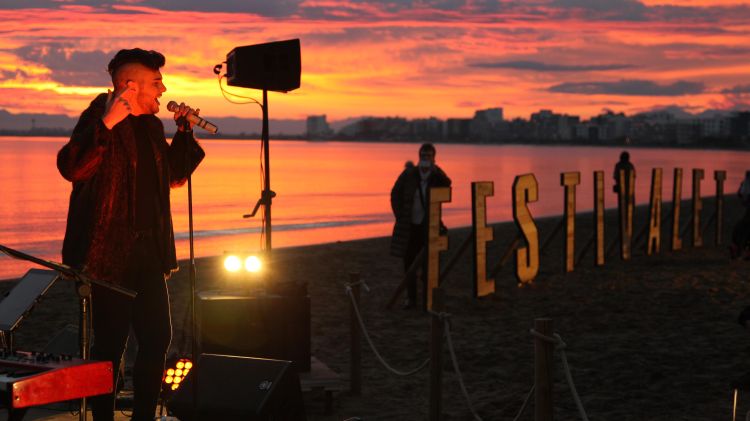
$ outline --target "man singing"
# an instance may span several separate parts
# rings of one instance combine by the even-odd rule
[[[204,157],[204,152],[192,135],[192,126],[185,118],[192,110],[183,103],[174,114],[178,129],[171,143],[166,142],[163,124],[155,115],[160,109],[159,99],[166,90],[159,70],[166,62],[161,53],[136,49],[120,50],[107,66],[115,89],[95,98],[81,116],[69,141],[58,153],[57,166],[62,176],[73,183],[62,255],[64,263],[84,271],[89,276],[134,290],[138,295],[133,299],[99,286],[92,287],[92,307],[94,340],[92,356],[95,360],[112,361],[116,386],[118,369],[131,325],[138,343],[138,352],[133,374],[134,394],[133,421],[142,421],[154,419],[166,354],[171,338],[170,312],[166,280],[177,268],[170,204],[170,188],[182,185]],[[94,421],[114,420],[114,393],[90,399]]]

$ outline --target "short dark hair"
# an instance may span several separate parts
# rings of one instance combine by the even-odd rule
[[[431,143],[425,143],[420,146],[419,152],[420,156],[423,152],[430,152],[434,155],[436,155],[436,151],[435,146]]]
[[[158,70],[165,65],[165,56],[158,52],[153,50],[148,51],[138,48],[132,49],[121,49],[112,59],[108,65],[108,71],[114,84],[117,71],[124,65],[132,63],[138,63],[153,70]]]
[[[629,161],[630,156],[629,153],[630,152],[624,151],[620,154],[620,160],[623,161]]]

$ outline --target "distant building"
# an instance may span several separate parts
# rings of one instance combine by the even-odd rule
[[[306,137],[309,139],[323,139],[331,137],[334,134],[327,122],[327,115],[319,115],[317,116],[308,116],[306,124]]]
[[[490,142],[492,141],[499,142],[502,129],[503,129],[503,108],[489,108],[491,109],[477,110],[470,124],[469,130],[471,139],[486,142]]]
[[[385,141],[408,140],[411,132],[411,125],[406,119],[398,117],[387,117],[383,118],[377,117],[366,117],[346,126],[339,131],[340,137],[358,140],[381,140]]]
[[[413,139],[423,141],[438,141],[443,139],[444,125],[443,121],[434,117],[431,117],[426,119],[415,119],[411,121],[411,134]]]
[[[445,139],[449,141],[465,142],[469,140],[470,136],[470,128],[472,119],[451,118],[446,120],[445,129]]]
[[[580,124],[580,117],[554,113],[550,110],[541,110],[531,115],[530,123],[532,132],[532,138],[543,142],[556,141],[569,141],[578,136],[577,126]]]

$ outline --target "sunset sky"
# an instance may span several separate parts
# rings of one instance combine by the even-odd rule
[[[312,114],[327,114],[330,121],[356,116],[471,117],[476,109],[504,107],[506,117],[525,117],[542,108],[588,117],[609,109],[630,114],[672,104],[696,112],[706,109],[750,109],[750,1],[728,0],[492,0],[124,0],[118,1],[0,0],[0,108],[15,113],[46,113],[78,115],[95,95],[111,85],[105,67],[117,49],[138,47],[161,51],[168,59],[163,69],[166,100],[184,101],[200,107],[207,116],[260,117],[258,106],[229,104],[221,95],[213,69],[233,47],[299,37],[302,47],[302,88],[287,94],[270,94],[270,117],[300,119]],[[235,93],[261,98],[258,91],[230,88]]]

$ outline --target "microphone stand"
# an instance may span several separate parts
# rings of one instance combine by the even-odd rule
[[[186,160],[188,195],[188,210],[189,232],[189,271],[190,289],[191,335],[191,362],[195,365],[197,361],[196,358],[197,340],[196,333],[196,317],[195,306],[196,284],[196,273],[194,249],[193,206],[192,208],[192,159],[191,152],[192,146],[191,141],[193,136],[189,121],[185,117],[181,117],[181,122],[178,118],[178,123],[187,137],[186,144]],[[191,370],[193,379],[191,386],[191,395],[192,411],[197,417],[197,383],[198,381],[197,370]]]
[[[91,292],[93,285],[98,285],[104,287],[132,298],[136,296],[135,292],[129,289],[107,282],[91,278],[87,276],[81,271],[72,268],[66,265],[41,259],[14,249],[0,245],[0,252],[4,253],[14,258],[31,262],[48,268],[57,271],[65,276],[62,277],[76,281],[76,291],[79,297],[80,316],[79,325],[79,332],[81,360],[89,360],[90,356],[90,335],[89,335],[91,323]],[[83,396],[80,400],[79,421],[86,421],[87,417],[87,398]],[[12,405],[8,408],[12,411]]]

